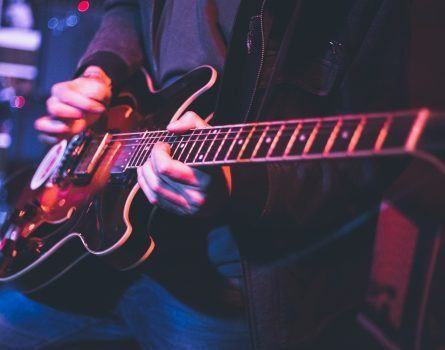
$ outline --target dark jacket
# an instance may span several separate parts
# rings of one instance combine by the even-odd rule
[[[399,168],[393,164],[370,161],[325,161],[316,163],[233,169],[233,212],[230,220],[236,231],[243,262],[248,311],[255,349],[333,348],[331,342],[317,343],[317,335],[324,331],[325,339],[341,330],[329,333],[329,324],[343,324],[360,304],[366,286],[373,239],[374,218],[381,193]],[[288,7],[286,24],[278,36],[272,39],[279,50],[270,64],[265,65],[262,55],[261,12],[263,1],[249,1],[249,5],[240,11],[225,66],[221,93],[216,113],[219,123],[233,121],[229,116],[237,115],[242,120],[297,117],[396,109],[404,106],[404,82],[408,0],[302,0],[281,2]],[[124,82],[141,64],[148,62],[149,70],[157,70],[150,58],[153,52],[153,31],[161,1],[149,0],[107,0],[107,10],[101,28],[81,62],[82,67],[106,58],[107,70],[115,82]],[[235,89],[237,76],[243,67],[248,70],[243,95]],[[245,43],[246,35],[253,35],[254,49],[249,54]],[[271,24],[279,23],[282,17],[274,19],[272,11]],[[279,14],[281,3],[277,2],[273,4]],[[256,184],[255,191],[245,191],[252,188],[252,183]]]

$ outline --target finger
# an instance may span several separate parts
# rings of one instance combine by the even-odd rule
[[[110,88],[106,86],[103,82],[98,81],[97,79],[87,78],[79,78],[79,80],[85,80],[85,81],[82,87],[82,92],[85,96],[95,100],[100,101],[106,102],[109,98],[110,92]]]
[[[180,134],[193,129],[205,128],[209,126],[199,115],[193,112],[189,111],[184,114],[181,118],[174,122],[168,125],[167,129],[172,132]]]
[[[52,145],[57,143],[58,141],[59,143],[59,138],[52,136],[51,136],[44,134],[39,134],[38,137],[39,141],[40,141],[45,144]]]
[[[192,204],[193,206],[198,207],[203,207],[206,203],[207,202],[206,197],[202,192],[195,190],[197,189],[184,188],[183,193],[188,202]]]
[[[145,179],[141,174],[141,168],[137,168],[138,179],[138,183],[150,202],[151,203],[154,205],[156,205],[158,204],[158,200],[156,195],[152,192],[147,183]]]
[[[56,84],[52,90],[52,95],[58,98],[58,100],[73,107],[79,108],[85,111],[93,113],[101,113],[105,111],[105,106],[91,98],[87,97],[80,93],[68,88],[65,84]]]
[[[37,119],[34,124],[35,129],[42,132],[52,134],[65,134],[70,132],[70,129],[67,124],[61,121],[59,121],[49,117],[42,117],[38,119]]]
[[[148,184],[146,179],[144,175],[142,175],[142,167],[137,169],[138,175],[138,182],[142,190],[147,197],[151,204],[155,205],[161,208],[180,215],[186,215],[186,210],[180,206],[179,206],[165,198],[153,192]]]
[[[169,154],[169,145],[158,142],[157,147],[152,154],[153,158],[151,158],[149,162],[151,169],[156,177],[160,178],[162,182],[167,184],[173,191],[184,197],[189,204],[201,206],[205,204],[205,199],[204,194],[197,190],[197,187],[203,188],[207,188],[210,179],[210,175],[191,168],[182,163],[172,159]]]
[[[54,116],[65,118],[72,118],[76,119],[84,117],[84,111],[61,102],[57,97],[53,96],[48,99],[46,104],[48,113]]]
[[[190,206],[186,199],[174,188],[159,177],[154,172],[150,162],[147,162],[144,166],[140,168],[140,174],[145,183],[151,191],[155,197],[158,205],[162,205],[163,202],[169,202],[169,204],[173,204],[174,206],[178,206],[184,209],[189,209]]]
[[[84,130],[87,126],[87,120],[85,119],[77,119],[68,123],[70,129],[70,133],[72,134],[76,134],[79,133]]]
[[[170,148],[168,144],[162,143],[157,143],[153,148],[151,155],[150,162],[157,176],[161,177],[168,182],[172,180],[178,182],[182,184],[193,186],[198,186],[199,182],[195,170],[179,161],[172,159],[170,155]]]

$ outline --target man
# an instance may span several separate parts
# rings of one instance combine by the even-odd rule
[[[378,164],[366,161],[352,163],[338,162],[234,168],[210,172],[194,169],[171,159],[168,144],[159,143],[154,149],[150,160],[138,170],[138,181],[148,200],[160,207],[161,231],[158,255],[123,292],[111,318],[89,317],[52,309],[11,291],[0,298],[1,327],[15,332],[11,340],[1,331],[0,344],[4,347],[44,348],[87,340],[136,339],[141,347],[148,349],[310,349],[357,348],[354,316],[365,286],[372,239],[372,223],[362,225],[379,196],[386,180]],[[37,120],[35,127],[51,138],[77,133],[96,120],[105,109],[111,97],[139,67],[146,66],[159,88],[165,87],[186,72],[200,65],[209,64],[224,72],[214,123],[220,124],[270,118],[287,118],[395,108],[402,104],[407,0],[284,1],[192,0],[183,1],[113,0],[106,2],[106,13],[100,29],[80,63],[77,78],[54,86],[48,105],[49,116]],[[181,133],[208,125],[197,115],[190,111],[169,127],[170,132]],[[23,328],[40,318],[53,324],[42,333]],[[13,312],[20,312],[20,317],[12,317]]]

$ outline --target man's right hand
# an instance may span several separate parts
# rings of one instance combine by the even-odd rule
[[[54,85],[51,92],[51,96],[47,101],[47,106],[48,116],[44,116],[36,120],[35,124],[35,128],[42,133],[39,137],[44,141],[52,143],[60,139],[69,137],[80,132],[96,121],[105,110],[111,98],[112,92],[111,81],[101,68],[93,66],[87,68],[82,76],[73,80],[59,83]]]

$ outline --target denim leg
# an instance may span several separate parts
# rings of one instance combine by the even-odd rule
[[[61,311],[46,305],[37,302],[16,291],[4,289],[0,289],[0,350],[22,350],[45,349],[52,346],[65,344],[86,341],[95,341],[104,340],[108,341],[128,339],[129,335],[124,327],[116,320],[105,318],[99,318]]]
[[[153,350],[183,350],[187,349],[194,350],[202,350],[206,349],[217,350],[250,349],[250,344],[249,332],[243,309],[238,312],[225,314],[217,312],[207,312],[199,309],[172,294],[157,281],[147,276],[143,276],[124,293],[119,306],[119,312],[130,330],[143,348]]]

